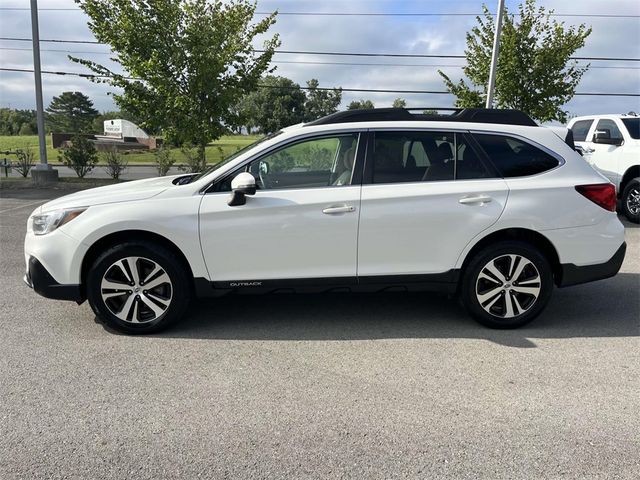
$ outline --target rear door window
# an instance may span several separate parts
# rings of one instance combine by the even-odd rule
[[[526,176],[538,174],[552,169],[559,165],[559,160],[541,149],[521,140],[509,136],[486,134],[474,134],[474,137],[500,173],[503,178]]]
[[[369,155],[370,173],[372,183],[398,183],[460,180],[495,177],[485,165],[474,150],[467,142],[463,134],[451,132],[421,131],[380,131],[374,133],[373,148]]]

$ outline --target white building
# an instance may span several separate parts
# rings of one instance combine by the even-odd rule
[[[149,138],[146,132],[133,123],[123,119],[116,119],[112,120],[104,120],[104,135],[111,138],[119,138],[121,139],[125,137],[142,138]]]

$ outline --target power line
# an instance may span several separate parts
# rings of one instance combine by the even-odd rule
[[[463,68],[466,66],[462,64],[414,64],[400,63],[346,62],[303,61],[272,60],[273,64],[315,65],[350,66],[369,66],[392,67],[440,67]],[[114,52],[78,51],[55,49],[41,49],[41,52],[62,53],[70,54],[107,55],[112,55]],[[640,67],[630,66],[590,66],[589,69],[610,69],[633,70],[640,70]],[[31,51],[31,48],[20,48],[0,47],[0,50],[15,51]],[[582,67],[587,65],[578,65]]]
[[[425,94],[439,94],[452,95],[447,91],[415,90],[388,89],[355,88],[343,87],[338,88],[343,91],[350,92],[381,93]],[[578,92],[573,95],[580,96],[605,96],[640,97],[640,93],[615,93],[593,92]],[[43,69],[42,74],[61,75],[68,75],[86,78],[112,78],[112,76],[106,75],[85,74],[77,72],[64,72],[44,71]],[[312,90],[311,88],[300,86],[278,86],[259,84],[258,88],[283,89],[291,89]],[[11,68],[1,67],[0,71],[4,71],[26,73],[33,73],[32,69]],[[339,87],[318,87],[315,90],[326,91],[332,91]],[[122,76],[126,79],[139,80],[139,78]]]
[[[374,17],[436,17],[441,16],[464,17],[470,17],[483,16],[484,12],[475,13],[453,12],[295,12],[277,12],[277,15],[284,16],[340,16],[351,17],[355,16]],[[640,15],[616,14],[599,14],[577,13],[554,13],[548,13],[552,17],[569,17],[592,18],[640,18]],[[40,8],[39,11],[75,11],[82,12],[81,8]],[[22,7],[0,7],[0,11],[27,11],[31,9]],[[275,12],[255,12],[256,15],[267,16]],[[521,16],[513,12],[512,16]],[[494,16],[497,14],[489,13]]]
[[[432,54],[408,54],[386,53],[345,52],[307,51],[281,50],[277,50],[273,53],[280,54],[315,55],[326,56],[344,56],[367,57],[415,58],[454,58],[465,59],[466,55]],[[570,57],[571,60],[598,61],[621,61],[640,62],[640,58],[601,57]],[[55,43],[87,44],[104,45],[108,45],[97,41],[81,40],[47,39],[41,39],[40,42]],[[31,41],[31,39],[24,38],[0,37],[0,40],[11,41]],[[266,50],[256,49],[255,52],[262,53]]]

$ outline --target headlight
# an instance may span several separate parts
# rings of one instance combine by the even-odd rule
[[[29,229],[32,230],[35,235],[44,235],[49,233],[61,226],[71,221],[85,211],[87,207],[65,210],[55,210],[41,214],[33,215],[29,220]]]

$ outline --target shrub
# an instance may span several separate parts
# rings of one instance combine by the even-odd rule
[[[103,160],[105,164],[105,170],[108,175],[114,179],[118,180],[122,174],[126,171],[128,163],[125,156],[121,153],[119,153],[116,149],[112,149],[105,152],[101,154]]]
[[[35,154],[29,146],[25,148],[16,150],[17,162],[13,165],[16,171],[26,178],[31,168],[35,162]]]
[[[72,139],[69,145],[63,149],[62,154],[60,159],[66,167],[73,169],[79,178],[83,178],[88,173],[93,170],[98,162],[98,158],[94,144],[81,135],[75,135]]]
[[[182,147],[181,151],[185,159],[185,164],[180,166],[179,169],[188,173],[198,173],[204,171],[206,168],[206,158],[202,149],[198,148],[194,148]]]
[[[154,160],[156,164],[156,167],[160,176],[165,176],[173,165],[175,161],[169,148],[162,146],[155,151],[154,156]]]

